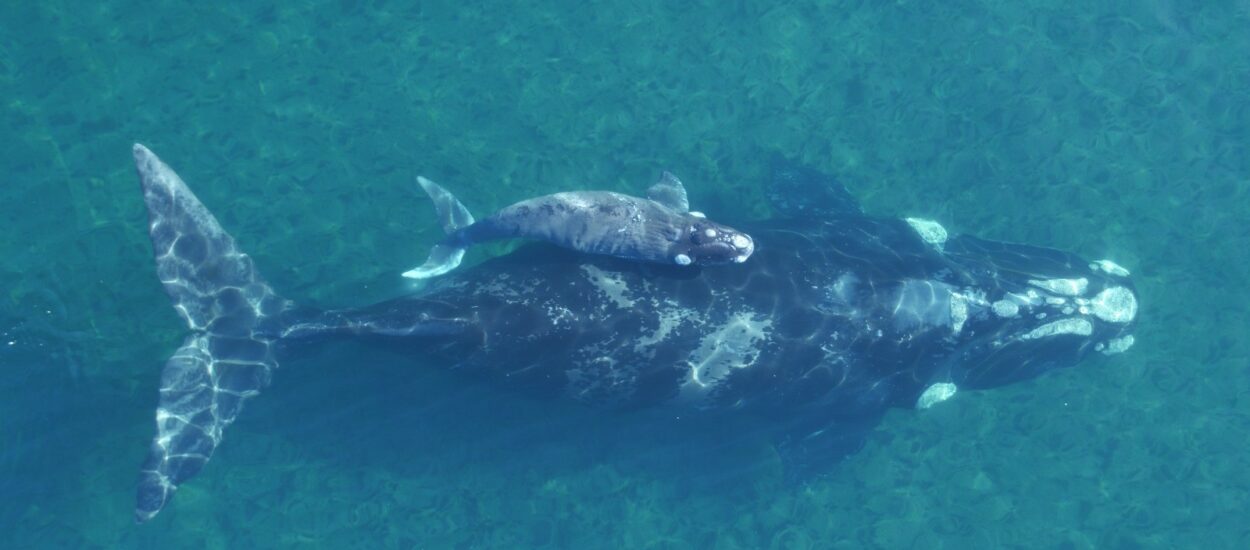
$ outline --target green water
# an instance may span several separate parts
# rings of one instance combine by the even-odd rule
[[[0,495],[0,547],[177,547],[680,548],[1250,547],[1250,345],[1250,224],[1250,3],[1150,0],[1083,5],[1046,2],[551,2],[411,5],[346,1],[296,4],[141,2],[0,2],[0,277]],[[689,486],[669,464],[718,458],[688,455],[668,436],[563,404],[534,403],[345,346],[282,368],[267,393],[249,405],[208,467],[151,524],[132,524],[133,486],[150,438],[160,364],[178,344],[183,330],[156,280],[129,145],[145,142],[180,172],[276,287],[291,297],[326,305],[364,304],[408,291],[397,274],[419,263],[439,230],[411,178],[422,173],[450,185],[479,213],[540,193],[583,187],[640,193],[662,168],[680,174],[698,208],[727,219],[768,217],[761,190],[769,154],[780,151],[842,178],[872,214],[932,217],[956,232],[1058,247],[1092,258],[1111,258],[1133,271],[1142,306],[1133,350],[997,391],[964,394],[930,411],[893,411],[863,449],[827,478],[801,488],[783,483],[778,459],[762,437],[733,438],[714,454],[755,466],[710,486]],[[470,262],[506,249],[476,251]]]

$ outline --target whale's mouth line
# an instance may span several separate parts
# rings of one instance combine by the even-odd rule
[[[754,253],[754,240],[744,233],[718,234],[716,240],[700,243],[690,250],[689,255],[698,265],[742,264]]]
[[[696,263],[703,265],[717,265],[735,263],[742,263],[750,253],[744,255],[740,250],[727,243],[719,242],[702,245],[691,251],[691,255],[696,258]]]

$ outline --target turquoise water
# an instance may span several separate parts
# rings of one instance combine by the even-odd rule
[[[188,8],[177,2],[7,2],[0,5],[0,221],[0,337],[0,547],[549,547],[760,548],[1025,546],[1092,548],[1250,547],[1244,512],[1250,507],[1250,289],[1250,3],[1150,0],[1076,9],[1046,2],[565,3],[407,5],[360,1]],[[582,187],[639,192],[665,167],[682,175],[698,208],[726,218],[767,218],[762,192],[769,153],[780,151],[842,178],[872,214],[932,217],[954,230],[1114,259],[1133,271],[1143,304],[1133,350],[997,391],[964,394],[930,411],[893,411],[862,450],[827,478],[801,488],[784,484],[777,455],[751,430],[668,431],[644,414],[621,418],[558,403],[535,403],[347,344],[284,366],[265,395],[251,402],[211,462],[151,524],[132,524],[133,485],[151,434],[159,367],[184,333],[156,280],[129,145],[145,142],[179,171],[279,290],[322,306],[363,304],[409,291],[397,274],[420,261],[439,230],[411,178],[422,173],[451,184],[480,213],[538,193]],[[475,252],[470,262],[507,250],[498,246]]]

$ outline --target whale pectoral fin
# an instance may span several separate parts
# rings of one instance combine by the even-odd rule
[[[801,484],[828,473],[831,468],[858,451],[865,445],[867,438],[880,419],[880,414],[851,422],[828,423],[812,431],[813,424],[804,422],[792,427],[775,441],[775,449],[782,463],[784,477],[788,483]]]
[[[787,217],[802,217],[819,216],[835,214],[852,215],[863,214],[859,203],[836,178],[809,167],[792,162],[777,153],[772,160],[770,182],[765,192],[776,214]]]
[[[647,197],[651,200],[661,204],[679,212],[687,212],[689,208],[687,193],[681,181],[670,172],[664,171],[660,179],[647,190]]]

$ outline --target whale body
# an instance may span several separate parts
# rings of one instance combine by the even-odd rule
[[[649,189],[647,199],[606,191],[564,192],[528,199],[504,208],[481,221],[476,221],[463,204],[444,188],[425,178],[418,178],[418,182],[432,200],[447,237],[435,246],[424,264],[402,274],[409,278],[424,279],[444,274],[458,266],[467,248],[475,244],[494,240],[516,238],[536,239],[584,253],[599,254],[639,261],[686,266],[702,266],[745,262],[755,249],[750,235],[707,219],[703,213],[690,211],[683,183],[669,172],[664,172],[659,181]]]
[[[205,465],[245,402],[266,386],[288,350],[322,339],[365,337],[400,343],[414,355],[540,398],[560,398],[608,408],[673,407],[692,414],[737,410],[781,419],[775,441],[788,467],[830,463],[855,449],[888,408],[929,408],[961,391],[990,388],[1033,378],[1052,369],[1073,366],[1092,353],[1120,353],[1132,345],[1137,295],[1125,269],[1107,260],[1089,261],[1059,250],[951,235],[933,221],[870,217],[828,176],[778,161],[769,188],[786,199],[773,203],[780,214],[798,216],[743,225],[755,238],[756,252],[751,262],[697,271],[535,244],[437,280],[418,294],[359,308],[324,310],[304,307],[278,296],[179,176],[142,145],[134,146],[134,155],[147,204],[158,275],[190,333],[163,368],[154,439],[140,475],[135,519],[146,522],[168,504],[176,489]]]

